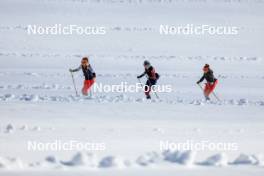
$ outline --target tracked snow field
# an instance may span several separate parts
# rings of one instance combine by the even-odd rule
[[[152,176],[171,175],[192,175],[216,176],[229,175],[242,176],[247,175],[262,176],[264,172],[264,54],[263,46],[264,12],[264,2],[260,0],[227,1],[223,0],[184,0],[180,1],[158,0],[125,0],[121,1],[101,0],[12,0],[0,2],[0,176],[23,175],[121,175],[148,175]],[[157,85],[171,85],[172,92],[159,92],[157,97],[152,93],[152,99],[147,101],[143,91],[133,92],[97,92],[93,90],[91,96],[76,96],[69,68],[77,68],[83,56],[88,56],[97,75],[95,83],[107,85],[117,85],[123,83],[130,85],[138,83],[137,76],[143,72],[142,62],[148,59],[160,75]],[[159,35],[160,24],[165,25],[208,24],[218,26],[225,25],[239,27],[238,35]],[[51,26],[55,24],[89,26],[106,26],[106,35],[27,35],[28,25],[34,25]],[[202,68],[205,63],[210,64],[219,83],[215,90],[218,100],[211,96],[211,101],[205,101],[201,90],[196,83],[202,75]],[[78,71],[74,76],[78,92],[80,95],[84,76]],[[199,146],[193,150],[192,145]],[[147,80],[142,78],[142,84]]]

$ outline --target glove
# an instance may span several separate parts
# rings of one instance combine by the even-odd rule
[[[137,79],[142,78],[139,76],[137,76]]]
[[[200,84],[200,81],[197,81],[197,84]]]
[[[69,69],[69,72],[73,72],[73,70],[71,69]]]

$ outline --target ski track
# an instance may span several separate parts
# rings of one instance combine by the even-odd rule
[[[112,59],[120,61],[125,60],[123,61],[136,60],[140,61],[145,60],[164,60],[171,61],[169,60],[178,61],[207,61],[238,62],[259,62],[263,60],[263,58],[262,57],[254,56],[188,56],[166,55],[145,55],[137,54],[139,55],[134,54],[128,55],[129,54],[115,55],[103,54],[97,53],[95,54],[91,53],[90,56],[95,56],[97,60],[98,59]],[[18,52],[0,52],[0,57],[13,57],[20,58],[18,57],[25,58],[32,58],[36,57],[41,58],[80,58],[85,55],[87,54],[85,53],[68,54],[56,53],[42,53],[26,52],[22,53]]]
[[[30,72],[24,71],[26,72],[14,71],[0,71],[0,77],[6,78],[4,77],[8,76],[25,76],[29,77],[46,78],[52,78],[56,79],[60,78],[68,78],[69,74],[67,70],[65,71],[68,73],[44,73]],[[225,79],[260,79],[260,80],[264,79],[264,75],[258,75],[236,74],[228,73],[230,74],[216,74],[216,78],[224,80]],[[116,74],[110,73],[98,73],[96,77],[100,77],[105,78],[103,77],[112,78],[122,78],[126,79],[130,78],[135,79],[138,74],[126,73],[120,73]],[[192,73],[194,74],[176,73],[166,73],[161,75],[163,79],[164,78],[175,78],[186,79],[193,78],[197,79],[201,77],[196,75],[198,74]],[[4,89],[2,88],[7,87],[13,88],[21,85],[8,85],[4,84],[6,85],[0,85],[0,89]],[[79,75],[80,78],[83,75]]]
[[[161,99],[153,99],[152,101],[148,101],[143,98],[138,98],[130,94],[122,93],[117,93],[113,95],[100,94],[92,97],[93,98],[85,97],[77,97],[69,94],[74,91],[73,86],[68,84],[50,83],[41,82],[43,83],[27,84],[0,84],[0,102],[68,102],[76,102],[99,103],[143,103],[150,102],[172,104],[197,105],[217,105],[246,106],[264,106],[264,99],[257,99],[251,100],[242,96],[235,99],[223,99],[220,101],[213,101],[207,102],[202,99],[192,98],[185,98],[182,96],[177,96],[183,94],[190,93],[190,91],[181,91],[177,89],[172,92],[177,94],[173,94],[168,98],[164,98],[161,93]],[[6,79],[7,76],[13,77],[16,76],[29,77],[36,78],[42,80],[46,78],[51,78],[55,80],[62,79],[68,80],[70,74],[56,72],[54,73],[21,72],[6,71],[4,72],[0,72],[0,77]],[[259,79],[261,82],[264,78],[264,76],[260,75],[252,75],[254,76],[230,74],[226,75],[222,74],[217,76],[220,79],[242,79],[240,80],[249,79]],[[96,76],[103,78],[121,78],[124,80],[133,80],[136,76],[136,74],[126,74],[128,73],[120,74],[112,74],[106,73],[104,74],[99,74]],[[177,74],[166,74],[162,75],[162,78],[167,78],[188,79],[192,78],[198,79],[199,77],[192,74],[187,74],[179,73]],[[33,91],[45,91],[47,92],[35,93],[27,93]],[[58,92],[65,91],[62,95],[56,95],[57,93]],[[82,76],[80,73],[79,77],[81,80]],[[14,92],[18,92],[15,94],[9,92]],[[18,91],[25,91],[21,92]]]
[[[63,103],[68,102],[76,102],[99,103],[158,103],[175,104],[194,105],[198,106],[207,105],[212,105],[219,106],[223,105],[238,106],[264,106],[264,100],[262,100],[254,101],[243,98],[239,99],[227,99],[219,101],[206,101],[203,99],[192,99],[194,100],[184,99],[179,97],[175,97],[174,100],[168,99],[153,99],[149,101],[144,98],[136,98],[131,96],[127,96],[123,94],[118,95],[114,96],[100,95],[102,96],[83,97],[70,95],[66,96],[56,95],[53,96],[49,95],[25,94],[19,95],[9,94],[3,94],[5,95],[0,95],[0,102],[59,102]]]

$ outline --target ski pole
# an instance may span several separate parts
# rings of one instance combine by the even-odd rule
[[[215,93],[214,90],[212,93],[216,99],[220,102],[221,101]]]
[[[137,78],[140,84],[142,85],[141,80],[138,78]]]
[[[92,86],[89,91],[89,95],[91,99],[92,97]]]
[[[75,91],[76,95],[77,97],[78,95],[77,90],[74,78],[72,71],[71,73],[70,71],[72,79]]]
[[[159,97],[156,91],[155,90],[153,91],[155,95],[157,98],[158,100],[159,98]]]
[[[156,91],[153,89],[153,91],[157,99],[160,99]],[[152,84],[150,82],[150,87],[152,87]]]
[[[203,89],[201,85],[199,83],[198,85],[201,89],[203,92]]]

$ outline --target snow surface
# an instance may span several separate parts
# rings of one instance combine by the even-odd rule
[[[146,175],[156,176],[165,175],[249,175],[260,176],[264,174],[263,160],[264,136],[264,55],[263,44],[264,14],[263,10],[264,4],[262,0],[127,0],[118,1],[104,0],[12,0],[0,2],[0,171],[0,175],[10,176],[15,175]],[[89,55],[91,62],[97,74],[96,81],[105,84],[117,84],[123,81],[133,84],[137,82],[136,76],[143,72],[142,63],[147,58],[161,75],[159,84],[171,84],[174,89],[172,93],[159,93],[160,101],[153,96],[152,101],[146,101],[143,92],[133,93],[93,93],[92,98],[76,97],[68,69],[78,67],[81,57]],[[239,27],[239,34],[235,36],[183,36],[161,36],[158,31],[160,24],[178,25],[191,24],[233,25]],[[107,26],[107,34],[102,36],[67,36],[57,35],[30,36],[26,34],[27,24],[51,25],[57,23],[61,24],[96,25]],[[106,150],[101,151],[27,151],[27,141],[52,142],[56,140],[67,141],[71,140],[105,143]],[[204,151],[160,150],[160,141],[185,142],[185,140],[219,142],[236,142],[239,150],[233,151]],[[211,102],[204,101],[201,90],[196,84],[202,73],[201,68],[206,63],[210,63],[219,81],[216,92],[222,101],[216,101],[213,97]],[[83,78],[81,72],[74,74],[79,93],[82,85]]]

